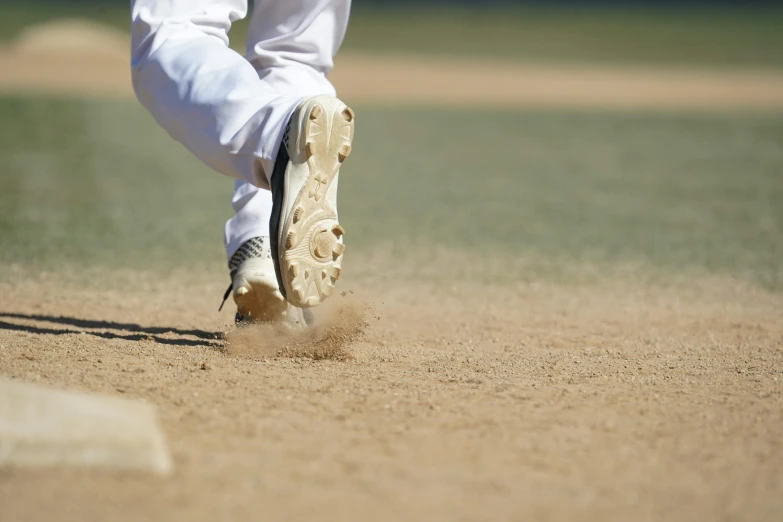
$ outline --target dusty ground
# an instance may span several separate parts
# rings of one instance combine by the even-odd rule
[[[683,286],[652,289],[625,283],[569,288],[547,285],[500,287],[362,284],[362,294],[336,299],[358,311],[373,303],[361,341],[333,346],[326,360],[274,355],[262,338],[226,343],[223,336],[230,313],[216,314],[206,295],[220,295],[217,285],[155,281],[141,275],[131,293],[60,287],[47,280],[0,287],[0,373],[23,380],[144,399],[156,403],[175,458],[176,473],[166,480],[95,472],[6,472],[0,476],[0,512],[2,520],[204,520],[265,518],[284,519],[463,520],[490,519],[779,520],[783,509],[783,333],[782,297],[723,280],[704,280]]]
[[[342,97],[354,103],[438,105],[571,107],[741,109],[783,108],[783,73],[775,70],[688,69],[637,67],[593,67],[587,66],[530,64],[422,56],[342,54],[338,56],[331,79]],[[129,60],[129,41],[124,33],[76,20],[43,25],[28,29],[16,43],[0,48],[0,92],[132,97]]]

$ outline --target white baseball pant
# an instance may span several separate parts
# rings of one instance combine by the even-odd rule
[[[245,57],[228,48],[228,32],[233,22],[247,16],[247,0],[132,0],[132,80],[137,97],[165,130],[206,164],[221,173],[236,179],[232,203],[235,214],[225,225],[225,245],[228,259],[249,238],[269,235],[268,224],[272,205],[269,181],[285,127],[292,112],[304,97],[319,94],[336,94],[326,75],[333,67],[333,59],[344,37],[349,17],[350,0],[256,0],[251,16]]]

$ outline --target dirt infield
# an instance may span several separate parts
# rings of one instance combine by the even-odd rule
[[[0,505],[7,520],[154,520],[249,519],[260,513],[271,519],[474,520],[478,519],[617,520],[777,520],[783,507],[783,455],[780,436],[783,425],[783,325],[779,320],[782,298],[725,281],[708,281],[674,289],[654,289],[628,285],[570,288],[547,285],[521,285],[515,288],[362,285],[363,296],[381,296],[362,339],[325,360],[232,349],[222,337],[231,313],[216,315],[206,295],[219,295],[218,285],[140,281],[136,292],[100,291],[30,282],[1,288],[0,373],[27,381],[143,399],[158,405],[174,455],[176,472],[169,480],[106,473],[8,472],[0,476]]]
[[[703,109],[708,108],[783,108],[783,73],[776,71],[697,70],[638,67],[606,68],[602,67],[508,63],[420,56],[340,54],[331,78],[341,95],[353,103],[442,106],[509,106]],[[54,94],[76,96],[132,97],[128,54],[129,42],[125,34],[86,22],[76,20],[54,23],[28,29],[15,44],[0,49],[0,92]]]

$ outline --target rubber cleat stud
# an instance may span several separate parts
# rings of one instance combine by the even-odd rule
[[[323,271],[322,277],[324,278],[329,277],[334,282],[340,277],[341,273],[341,267],[332,266]]]
[[[342,226],[338,224],[337,224],[332,228],[332,232],[338,239],[343,236],[345,232]]]
[[[305,211],[303,207],[299,206],[295,209],[293,216],[293,223],[296,223],[300,221]]]
[[[350,155],[351,150],[351,146],[349,145],[343,145],[338,152],[338,160],[340,163],[344,162],[346,158]]]
[[[288,249],[292,248],[295,243],[296,234],[292,231],[291,230],[286,237],[285,248]]]

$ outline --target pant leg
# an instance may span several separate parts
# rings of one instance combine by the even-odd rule
[[[247,58],[255,68],[260,79],[281,94],[303,97],[321,94],[335,95],[335,89],[325,76],[333,68],[333,59],[345,34],[350,8],[350,0],[257,0],[252,16],[248,35]],[[242,244],[250,238],[269,235],[269,220],[272,204],[271,193],[242,181],[236,181],[232,200],[235,216],[228,220],[225,226],[225,245],[228,260]]]
[[[228,47],[228,32],[232,23],[247,13],[247,0],[131,0],[132,53],[131,66],[133,86],[139,100],[171,135],[205,163],[220,173],[267,188],[285,125],[294,109],[301,99],[292,94],[283,94],[259,78],[255,68],[243,57]],[[277,0],[282,4],[288,4],[292,0]]]
[[[270,84],[280,93],[301,96],[320,94],[335,94],[333,87],[326,76],[334,67],[333,60],[344,38],[348,23],[351,0],[256,0],[249,29],[246,57],[256,69],[261,80]]]
[[[254,237],[269,236],[269,219],[271,214],[272,204],[271,191],[261,189],[241,180],[236,180],[231,204],[236,214],[226,222],[224,232],[224,242],[228,261],[244,242]]]

